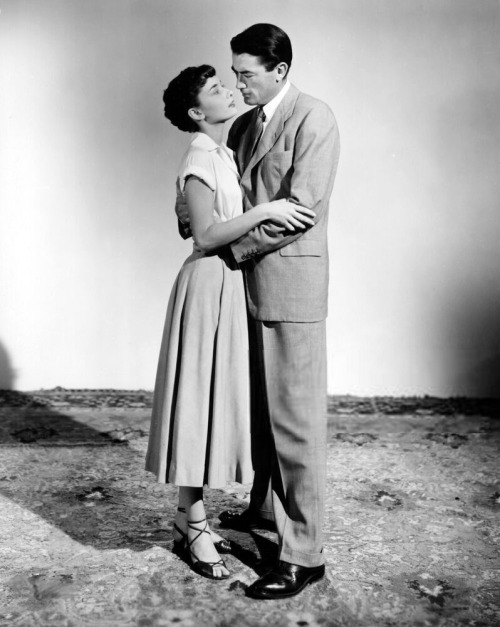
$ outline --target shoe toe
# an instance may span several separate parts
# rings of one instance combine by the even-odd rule
[[[248,587],[246,592],[248,596],[260,599],[276,599],[290,597],[300,593],[306,586],[323,577],[324,573],[324,565],[319,567],[307,568],[281,562],[276,567]]]
[[[250,518],[246,512],[246,510],[241,511],[235,510],[227,510],[219,514],[220,526],[224,528],[229,528],[237,530],[247,530],[249,526],[249,522]]]
[[[221,523],[229,523],[234,521],[235,520],[239,520],[242,515],[244,510],[243,511],[233,510],[225,510],[219,514],[219,519]]]
[[[223,539],[217,542],[214,542],[214,546],[215,548],[219,554],[224,553],[231,553],[232,551],[231,543],[227,540]]]
[[[199,574],[205,577],[216,581],[228,579],[230,576],[230,574],[223,574],[219,577],[214,574],[214,566],[218,566],[218,565],[226,567],[224,562],[216,564],[209,563],[201,561],[199,561],[192,564],[192,569]]]

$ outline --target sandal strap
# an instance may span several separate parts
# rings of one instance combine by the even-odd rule
[[[211,567],[221,565],[225,567],[225,564],[222,558],[215,562],[202,562],[202,563]]]
[[[199,559],[197,563],[199,564],[203,564],[205,566],[210,566],[213,570],[214,566],[224,566],[225,569],[226,565],[223,559],[222,558],[216,562],[201,562]]]
[[[208,523],[206,518],[199,521],[187,521],[188,526],[189,528],[198,532],[196,536],[191,540],[187,539],[187,544],[188,548],[193,555],[198,559],[199,559],[191,548],[191,547],[202,534],[205,533],[211,535],[208,529]],[[205,525],[203,529],[199,529],[193,525],[198,524],[202,524],[204,521]]]
[[[177,507],[177,511],[181,513],[186,513],[186,508],[182,507]]]
[[[200,524],[204,522],[208,524],[207,521],[206,517],[198,521],[190,520],[187,521],[188,525]]]

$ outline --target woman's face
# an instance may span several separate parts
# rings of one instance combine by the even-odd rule
[[[225,87],[217,76],[209,77],[201,90],[198,94],[199,105],[193,109],[201,111],[205,117],[205,122],[211,124],[223,122],[232,118],[237,112],[232,91]]]

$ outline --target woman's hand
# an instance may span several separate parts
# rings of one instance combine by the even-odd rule
[[[316,216],[315,212],[305,207],[289,202],[285,198],[268,204],[266,215],[267,221],[283,229],[293,231],[297,229],[304,229],[315,224],[314,219]]]

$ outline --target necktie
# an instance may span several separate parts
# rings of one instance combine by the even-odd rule
[[[266,119],[266,117],[262,107],[258,107],[257,110],[255,122],[253,127],[251,136],[250,136],[248,145],[250,148],[247,158],[247,163],[249,162],[255,151],[263,132],[263,125]]]

